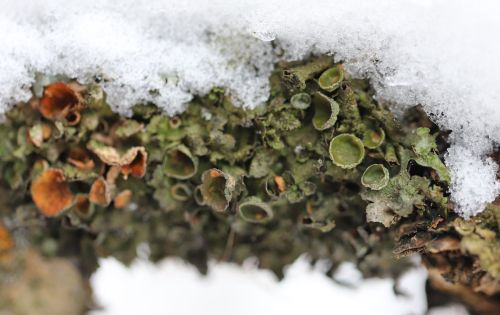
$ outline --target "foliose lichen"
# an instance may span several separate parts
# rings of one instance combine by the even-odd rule
[[[282,276],[284,267],[305,253],[314,261],[325,259],[331,263],[330,276],[341,262],[353,261],[365,276],[399,275],[409,264],[403,257],[415,252],[433,256],[452,253],[477,259],[488,276],[498,279],[498,219],[458,225],[448,193],[449,174],[441,159],[447,137],[417,108],[399,122],[382,100],[376,100],[368,82],[351,78],[331,57],[325,56],[283,65],[270,78],[272,93],[267,105],[250,110],[236,107],[223,89],[215,88],[207,95],[194,99],[183,113],[168,118],[153,104],[137,104],[129,118],[111,112],[99,84],[81,85],[72,80],[48,82],[40,96],[14,107],[0,126],[0,223],[0,252],[13,249],[16,237],[39,248],[45,256],[70,256],[77,262],[80,270],[86,277],[96,269],[98,257],[113,256],[128,264],[137,256],[137,245],[148,244],[153,262],[169,256],[180,256],[205,273],[208,259],[242,262],[249,257],[257,257],[260,266]],[[460,246],[450,246],[445,252],[436,239],[455,238]]]

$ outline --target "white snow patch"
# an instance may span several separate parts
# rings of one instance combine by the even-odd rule
[[[468,218],[471,216],[469,209],[480,211],[486,206],[485,200],[494,200],[497,195],[500,194],[500,184],[496,178],[496,174],[498,170],[498,166],[491,158],[481,159],[477,156],[470,149],[460,146],[453,146],[448,151],[446,159],[451,171],[454,175],[451,192],[455,200],[459,202],[458,207],[454,210],[459,212],[463,217]]]
[[[258,269],[250,263],[240,266],[228,263],[211,263],[208,276],[203,277],[192,267],[177,259],[167,259],[155,265],[145,261],[135,261],[129,269],[112,258],[99,261],[101,266],[91,280],[94,293],[103,310],[91,312],[91,315],[118,315],[146,314],[150,315],[173,314],[209,314],[226,315],[283,314],[296,315],[322,313],[347,314],[384,314],[388,315],[425,314],[427,306],[425,294],[425,285],[427,274],[423,267],[411,269],[399,280],[398,287],[405,295],[394,295],[394,279],[371,279],[363,280],[358,270],[352,264],[344,263],[335,275],[339,278],[346,278],[353,287],[339,285],[325,276],[319,268],[311,268],[304,256],[289,267],[283,280],[279,283],[271,272]]]
[[[348,69],[356,75],[370,77],[380,97],[407,107],[420,103],[441,127],[452,130],[453,146],[446,162],[451,169],[453,198],[462,214],[467,217],[479,213],[486,202],[491,202],[499,191],[494,164],[485,157],[500,140],[500,43],[497,39],[500,28],[500,4],[494,0],[477,1],[455,0],[420,1],[416,0],[349,1],[331,0],[304,1],[300,0],[182,0],[113,0],[91,1],[61,0],[38,1],[32,0],[0,0],[2,7],[0,16],[0,114],[16,101],[29,98],[29,88],[36,72],[67,75],[88,82],[96,76],[106,78],[104,85],[114,110],[127,114],[134,103],[151,100],[171,115],[181,111],[194,94],[205,94],[214,86],[226,86],[243,106],[254,107],[264,102],[269,94],[267,80],[277,58],[295,59],[314,53],[333,53],[336,60],[344,60]],[[480,186],[474,186],[480,177],[487,178]]]

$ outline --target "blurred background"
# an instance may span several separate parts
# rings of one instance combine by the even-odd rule
[[[426,272],[423,267],[410,269],[396,284],[392,279],[372,279],[364,280],[352,264],[346,263],[339,268],[333,280],[324,276],[321,265],[311,268],[306,258],[302,257],[289,267],[283,280],[279,282],[271,272],[257,269],[254,261],[249,260],[242,268],[230,263],[211,263],[207,277],[200,275],[195,268],[177,259],[167,259],[156,266],[144,260],[137,260],[129,269],[114,259],[101,260],[102,266],[92,278],[92,284],[96,301],[102,309],[94,311],[89,315],[122,315],[145,314],[152,315],[175,314],[180,315],[189,314],[226,315],[283,314],[294,315],[326,313],[338,314],[433,315],[465,315],[469,313],[461,306],[453,305],[432,309],[428,314],[425,292]]]

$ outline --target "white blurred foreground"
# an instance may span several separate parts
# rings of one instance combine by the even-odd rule
[[[305,259],[300,258],[287,270],[285,279],[279,283],[269,271],[258,270],[250,263],[242,267],[227,263],[211,264],[208,276],[201,276],[193,267],[175,259],[168,259],[157,265],[138,260],[129,269],[114,259],[101,259],[101,267],[91,280],[97,301],[105,310],[92,312],[90,315],[134,315],[139,314],[158,315],[171,314],[180,315],[203,314],[232,315],[321,314],[355,314],[414,315],[425,314],[427,305],[424,291],[426,276],[426,271],[422,268],[413,269],[403,276],[398,287],[407,296],[395,296],[393,289],[394,281],[389,279],[372,279],[363,281],[358,271],[350,264],[343,264],[335,276],[337,280],[351,284],[354,288],[340,285],[323,275],[319,268],[310,268]],[[456,314],[468,314],[459,307],[451,309],[442,309],[432,313],[433,315]]]

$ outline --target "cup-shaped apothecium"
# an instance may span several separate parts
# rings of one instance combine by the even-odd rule
[[[95,211],[95,206],[89,200],[88,196],[83,194],[80,194],[75,197],[75,201],[74,205],[71,210],[74,213],[80,218],[83,219],[87,219],[91,218]]]
[[[148,155],[144,147],[135,147],[130,149],[129,148],[129,152],[135,152],[135,156],[132,158],[130,163],[125,164],[121,166],[121,172],[126,179],[130,175],[137,177],[142,177],[146,174],[147,164]]]
[[[57,119],[63,119],[67,118],[70,123],[74,125],[78,123],[80,119],[81,98],[75,90],[71,88],[71,86],[62,82],[55,82],[45,87],[43,94],[40,100],[39,109],[40,112],[45,118],[54,120]]]
[[[338,103],[332,99],[320,92],[316,92],[312,98],[312,103],[314,110],[314,115],[312,121],[314,127],[318,130],[324,130],[332,127],[335,123],[340,109]]]
[[[268,176],[265,181],[264,184],[265,191],[267,195],[273,198],[278,197],[287,190],[287,188],[291,183],[291,179],[289,174],[283,174],[286,176],[272,175]]]
[[[362,176],[361,181],[362,185],[368,188],[375,190],[379,190],[383,188],[388,185],[389,179],[389,173],[387,169],[384,165],[380,164],[372,164],[365,170]]]
[[[86,150],[82,148],[78,147],[74,147],[69,151],[69,155],[67,159],[67,162],[76,168],[83,171],[88,171],[94,168],[95,164],[95,163],[90,156],[89,152]]]
[[[167,176],[179,179],[187,179],[192,177],[197,171],[198,165],[198,161],[196,157],[193,157],[191,153],[187,147],[181,145],[171,149],[166,152],[163,162],[163,170]]]
[[[200,190],[203,197],[203,202],[217,212],[223,212],[227,210],[232,199],[236,184],[236,179],[232,176],[218,169],[213,168],[204,172],[202,176],[202,183],[200,187]]]
[[[91,203],[96,204],[103,207],[107,207],[111,203],[112,197],[111,187],[107,181],[101,178],[97,178],[93,183],[90,190],[89,195],[89,199]]]
[[[311,96],[307,93],[300,93],[293,95],[290,100],[290,103],[292,107],[299,109],[306,109],[310,106],[311,102]]]
[[[41,212],[43,214],[50,217],[58,215],[73,205],[74,200],[74,196],[70,189],[69,185],[65,178],[63,170],[58,169],[47,169],[34,179],[31,184],[31,193],[34,203]]]
[[[206,204],[205,203],[202,192],[201,191],[201,185],[199,185],[194,189],[193,193],[193,196],[196,203],[197,204],[201,206]]]
[[[345,169],[350,169],[355,167],[360,164],[363,160],[365,155],[365,151],[363,143],[359,138],[352,134],[343,133],[337,136],[332,139],[330,143],[329,149],[330,157],[335,165]]]
[[[368,129],[364,132],[363,139],[364,146],[370,149],[375,149],[377,148],[384,142],[385,138],[385,133],[383,129],[381,128],[378,128],[374,129]]]
[[[344,70],[342,64],[338,64],[328,69],[322,73],[318,80],[318,85],[319,83],[320,88],[326,91],[331,92],[337,89],[340,85],[344,78]]]
[[[192,194],[192,190],[187,184],[183,183],[176,183],[170,187],[170,192],[173,199],[177,201],[184,201],[188,200],[191,196]]]
[[[178,116],[174,116],[170,118],[169,123],[170,127],[174,129],[178,129],[182,124],[182,121],[180,117]]]
[[[260,198],[256,197],[250,197],[238,205],[238,212],[241,218],[245,221],[249,223],[259,223],[261,224],[269,222],[273,217],[273,213],[272,209],[268,204],[263,202]]]
[[[87,146],[93,153],[97,155],[104,164],[118,168],[126,180],[129,175],[140,178],[144,176],[147,168],[148,154],[146,150],[143,146],[136,146],[128,148],[122,155],[121,150],[114,147],[105,145],[96,141],[91,141]]]

